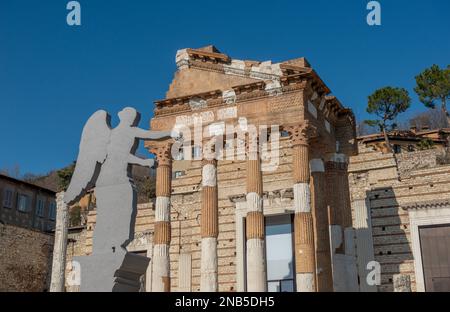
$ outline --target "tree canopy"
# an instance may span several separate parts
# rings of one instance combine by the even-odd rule
[[[372,126],[378,126],[381,131],[390,131],[396,127],[395,120],[400,113],[405,112],[410,107],[411,101],[408,91],[403,88],[384,87],[375,91],[373,94],[368,97],[368,101],[367,112],[376,116],[378,118],[374,120],[367,120],[366,123]]]
[[[450,65],[445,69],[441,69],[439,66],[434,64],[415,77],[416,83],[414,90],[419,97],[419,100],[427,107],[434,109],[439,102],[442,112],[446,115],[448,124],[450,124],[450,117],[446,107],[446,102],[450,97]]]
[[[69,185],[73,174],[75,169],[75,163],[72,164],[62,169],[57,171],[59,181],[58,185],[59,191],[66,191]]]
[[[367,120],[366,123],[371,126],[378,126],[380,130],[384,135],[387,148],[391,150],[387,133],[387,132],[397,127],[395,121],[399,114],[406,111],[410,107],[411,101],[408,91],[403,88],[385,87],[375,91],[373,94],[368,97],[368,101],[367,112],[376,116],[376,120]]]

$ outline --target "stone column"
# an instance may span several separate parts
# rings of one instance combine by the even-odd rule
[[[258,149],[258,145],[255,139],[255,142],[247,142],[247,159],[246,196],[247,207],[246,226],[247,270],[247,291],[252,292],[263,292],[267,291],[266,261],[265,252],[265,234],[263,208],[263,188],[261,167]]]
[[[60,192],[56,194],[56,203],[57,207],[56,216],[55,237],[53,251],[51,279],[50,292],[64,292],[65,286],[65,277],[66,255],[67,247],[68,225],[68,210],[67,206],[64,201],[64,192]]]
[[[217,276],[218,272],[217,249],[218,225],[218,209],[217,186],[217,160],[203,160],[202,175],[202,194],[201,217],[201,235],[202,239],[201,246],[201,273],[200,290],[203,292],[216,292],[218,287]]]
[[[171,155],[170,151],[171,145],[167,143],[150,150],[155,154],[157,162],[156,177],[156,198],[155,221],[154,230],[153,255],[152,292],[170,292],[170,261],[169,252],[171,236],[170,213],[170,197],[171,193],[172,163]]]
[[[353,231],[351,206],[350,199],[350,195],[348,177],[348,165],[346,161],[336,162],[338,168],[338,172],[337,176],[338,180],[338,184],[342,190],[339,193],[339,202],[342,203],[342,209],[341,214],[342,226],[345,231]],[[340,158],[345,158],[344,154]]]
[[[356,265],[355,240],[355,233],[352,224],[352,214],[350,204],[350,200],[346,158],[344,154],[334,154],[331,160],[326,164],[327,178],[330,186],[330,191],[328,200],[329,204],[329,214],[331,255],[333,278],[333,288],[335,292],[352,292],[359,291],[358,280],[358,273]]]
[[[333,292],[333,286],[331,260],[329,235],[328,214],[326,199],[327,188],[325,178],[325,170],[324,163],[322,159],[317,158],[310,161],[311,177],[311,200],[314,224],[315,246],[316,250],[317,284],[317,292]]]
[[[288,128],[291,135],[293,158],[293,174],[294,184],[293,186],[295,211],[294,224],[295,257],[296,261],[296,280],[298,292],[316,292],[316,284],[315,277],[316,273],[315,256],[313,216],[311,210],[310,178],[309,157],[309,139],[315,135],[315,129],[308,124],[307,120],[301,125]]]
[[[372,230],[370,210],[368,200],[365,198],[353,198],[353,204],[352,204],[355,217],[354,222],[356,241],[356,249],[358,273],[360,278],[360,292],[377,292],[377,285],[368,285],[367,281],[367,277],[371,270],[367,270],[367,264],[370,262],[375,260],[374,254]]]

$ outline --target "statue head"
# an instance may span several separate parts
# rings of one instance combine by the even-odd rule
[[[130,107],[127,107],[118,113],[118,115],[121,123],[123,123],[129,126],[137,126],[140,120],[140,115],[135,109]]]

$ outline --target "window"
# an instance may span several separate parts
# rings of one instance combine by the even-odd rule
[[[174,158],[174,160],[180,161],[184,159],[183,149],[180,149],[176,154]]]
[[[175,171],[173,175],[173,176],[175,179],[185,175],[185,172],[183,171]]]
[[[19,211],[22,212],[27,212],[28,210],[29,201],[29,197],[28,196],[23,194],[19,194],[18,198],[18,202],[17,206]]]
[[[53,200],[51,203],[50,201],[49,209],[49,213],[48,218],[51,220],[55,220],[56,216],[56,204]]]
[[[291,215],[287,214],[288,215],[282,215],[270,217],[266,217],[266,223],[265,227],[266,233],[266,250],[268,286],[268,292],[295,292],[294,271],[293,235],[293,229]]]
[[[289,137],[289,132],[285,130],[282,130],[281,133],[281,137]]]
[[[36,215],[40,217],[43,217],[44,215],[44,200],[42,198],[38,198],[36,204]]]
[[[13,202],[13,191],[9,189],[5,189],[4,191],[3,206],[6,208],[12,208]]]
[[[231,139],[230,141],[225,143],[224,148],[226,150],[228,150],[232,148],[234,143]]]
[[[202,147],[200,146],[194,146],[193,149],[193,156],[194,160],[196,160],[201,159],[202,155]]]

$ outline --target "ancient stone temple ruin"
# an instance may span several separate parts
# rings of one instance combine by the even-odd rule
[[[146,212],[147,231],[151,232],[151,283],[146,283],[152,291],[318,291],[359,290],[347,171],[347,159],[356,153],[355,122],[353,113],[339,102],[304,57],[279,63],[240,60],[232,59],[212,46],[199,49],[186,49],[178,51],[176,57],[177,70],[164,99],[155,102],[154,116],[151,120],[151,130],[168,130],[178,127],[185,140],[182,146],[174,147],[172,142],[147,143],[147,147],[156,157],[158,163],[155,208]],[[177,148],[181,151],[174,160],[170,152]],[[216,157],[206,157],[208,149]]]
[[[127,247],[128,251],[143,254],[151,259],[142,289],[149,291],[359,291],[347,170],[347,159],[356,153],[355,122],[352,112],[341,104],[306,60],[301,58],[279,63],[236,60],[211,47],[179,50],[176,56],[177,70],[165,98],[155,102],[155,112],[150,125],[152,130],[179,129],[185,141],[179,147],[175,141],[147,142],[146,147],[154,154],[158,164],[156,171],[156,198],[149,203],[139,206],[135,229],[135,240]],[[72,256],[91,253],[96,213],[92,210],[88,217],[87,229],[69,239],[66,290],[75,290],[79,288],[70,284],[73,267]],[[174,158],[174,149],[179,151]]]

